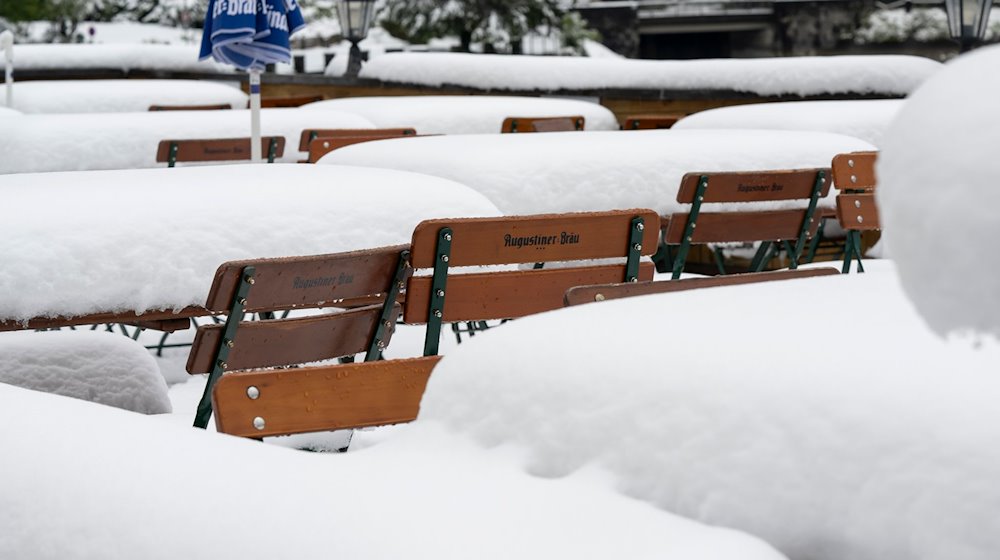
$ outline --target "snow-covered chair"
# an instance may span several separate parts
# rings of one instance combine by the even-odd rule
[[[150,111],[197,111],[220,110],[227,110],[235,108],[230,104],[224,104],[194,105],[152,105],[147,109]]]
[[[206,139],[171,139],[159,141],[156,157],[158,163],[167,163],[169,168],[173,168],[177,162],[248,161],[251,157],[251,138]],[[273,163],[275,159],[283,156],[285,147],[285,138],[280,136],[261,137],[262,151],[269,163]]]
[[[218,268],[205,305],[207,309],[228,315],[225,323],[198,327],[185,369],[192,374],[209,373],[209,378],[195,418],[195,426],[205,428],[212,414],[212,389],[228,371],[287,366],[345,357],[365,352],[365,361],[378,360],[390,340],[399,311],[397,298],[409,272],[407,246],[394,246],[376,249],[325,255],[226,262]],[[256,321],[243,321],[244,314],[321,307],[351,308],[343,312]]]
[[[847,232],[844,250],[844,261],[842,272],[849,273],[852,259],[856,258],[858,262],[858,272],[863,273],[861,231],[880,231],[881,225],[874,192],[876,187],[875,164],[879,152],[856,152],[834,156],[832,170],[835,187],[841,191],[836,200],[836,216],[842,228]]]
[[[678,203],[690,205],[690,211],[673,214],[664,218],[662,242],[654,259],[660,272],[672,271],[672,279],[677,280],[684,270],[689,249],[692,245],[740,242],[762,242],[748,268],[753,272],[761,272],[771,259],[778,243],[784,248],[791,262],[791,268],[796,268],[807,239],[816,233],[820,220],[816,212],[818,200],[828,194],[831,182],[829,168],[743,172],[697,172],[684,174],[676,199]],[[735,209],[713,212],[701,212],[702,203],[765,203],[781,209],[743,211]],[[720,273],[727,272],[717,249],[716,254]],[[793,207],[805,204],[805,209]]]
[[[571,131],[583,131],[585,127],[585,118],[578,115],[576,116],[536,117],[509,117],[504,120],[501,127],[501,133],[525,133],[548,132]]]
[[[630,115],[625,118],[622,130],[642,130],[665,129],[672,128],[674,124],[685,116],[682,114],[644,114],[640,115]]]
[[[416,131],[412,128],[387,128],[383,129],[304,129],[300,137],[299,150],[309,154],[308,163],[314,163],[328,153],[339,148],[359,143],[376,140],[405,137],[416,137]]]

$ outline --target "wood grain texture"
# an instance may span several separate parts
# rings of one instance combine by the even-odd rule
[[[645,115],[630,115],[626,117],[622,126],[622,130],[640,130],[669,129],[678,121],[686,115],[680,114],[649,114]]]
[[[873,191],[878,183],[875,173],[875,165],[877,160],[878,152],[870,152],[856,152],[845,154],[840,154],[834,157],[832,163],[832,172],[836,188],[842,190],[858,190]]]
[[[868,231],[880,229],[880,220],[878,208],[875,196],[873,192],[858,194],[841,194],[837,196],[837,218],[842,227],[846,230]]]
[[[525,133],[548,132],[571,131],[582,131],[585,126],[585,120],[583,116],[578,115],[574,116],[532,117],[508,117],[502,122],[501,133]]]
[[[234,108],[229,104],[212,104],[208,105],[151,105],[147,110],[152,112],[159,111],[191,111],[214,110],[228,110]]]
[[[352,310],[299,318],[241,322],[227,359],[228,371],[291,365],[314,362],[358,354],[366,350],[375,333],[382,306],[373,305]],[[198,327],[186,367],[190,374],[209,373],[214,366],[215,355],[221,341],[224,325],[215,324]],[[395,322],[385,332],[384,342],[389,343]],[[394,317],[399,315],[398,303]]]
[[[698,218],[696,227],[690,243],[696,244],[726,242],[772,241],[797,239],[805,216],[805,210],[776,210],[778,211],[701,213]],[[676,245],[681,243],[688,216],[685,212],[671,215],[664,236],[664,242],[671,245]],[[814,235],[821,217],[814,215],[809,229],[810,235]]]
[[[233,261],[222,264],[217,271],[206,302],[206,308],[220,312],[228,311],[241,278],[243,268],[251,265],[256,268],[255,282],[248,295],[246,308],[247,312],[304,307],[323,307],[342,299],[358,298],[386,293],[396,270],[401,251],[407,249],[406,244],[374,249],[324,255]]]
[[[216,425],[219,432],[246,437],[260,437],[385,425],[409,422],[416,419],[429,375],[441,357],[430,357],[260,372],[236,373],[222,376],[214,388],[212,396]],[[258,399],[249,399],[247,389],[253,385],[259,392]],[[264,420],[264,429],[254,428],[254,420],[257,416]]]
[[[212,312],[202,307],[192,306],[176,311],[169,310],[163,311],[150,311],[138,313],[132,311],[110,312],[103,312],[74,316],[39,317],[23,321],[19,321],[10,319],[0,320],[0,332],[21,330],[50,329],[83,325],[106,324],[115,324],[120,323],[133,325],[142,322],[149,324],[149,328],[155,328],[156,324],[161,324],[164,328],[178,330],[182,323],[186,329],[190,324],[186,321],[193,317],[211,316]],[[169,329],[165,332],[174,332]]]
[[[361,143],[375,141],[393,139],[419,137],[412,135],[363,135],[359,136],[322,137],[314,139],[309,145],[309,163],[315,163],[327,154],[335,150],[348,146]]]
[[[471,274],[448,275],[443,320],[447,322],[516,318],[563,307],[564,294],[570,287],[598,283],[620,282],[624,280],[625,268],[623,264],[598,266]],[[404,309],[404,322],[410,324],[422,324],[427,322],[431,283],[431,277],[411,277],[407,290],[407,299]],[[640,263],[639,281],[653,280],[654,266],[649,261]]]
[[[718,172],[688,173],[683,177],[677,196],[677,202],[688,204],[693,203],[698,183],[703,175],[709,179],[703,202],[707,203],[728,202],[754,202],[776,200],[810,199],[818,171],[826,171],[820,197],[827,196],[831,183],[831,172],[827,169],[801,169],[753,172]]]
[[[415,129],[411,128],[385,128],[381,129],[306,129],[301,132],[298,151],[308,151],[311,140],[318,138],[362,137],[385,138],[416,135]]]
[[[176,143],[178,147],[176,162],[234,161],[250,159],[251,138],[228,138],[226,139],[190,139],[164,140],[159,143],[156,158],[157,162],[169,162],[170,143]],[[267,158],[270,143],[272,138],[277,138],[277,147],[275,157],[282,157],[284,153],[285,143],[284,137],[261,137],[263,157]]]
[[[808,278],[841,274],[836,268],[816,268],[754,273],[723,275],[710,277],[635,283],[617,283],[574,287],[567,290],[564,300],[566,306],[638,296],[685,291],[695,289],[749,284],[765,282]]]
[[[464,266],[566,261],[627,256],[632,218],[639,216],[645,219],[641,255],[652,255],[656,249],[659,216],[649,208],[601,212],[557,214],[487,218],[444,219],[423,221],[415,228],[411,244],[411,262],[415,268],[428,268],[434,266],[439,230],[444,227],[452,228],[453,236],[450,266]]]

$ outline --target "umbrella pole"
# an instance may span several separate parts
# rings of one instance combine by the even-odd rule
[[[13,45],[14,41],[13,34],[9,29],[0,34],[0,47],[4,51],[5,59],[5,66],[6,106],[13,109],[13,66],[14,62]]]
[[[261,71],[256,69],[249,70],[251,121],[251,163],[257,163],[262,161],[262,147],[260,123],[261,100],[260,95]]]

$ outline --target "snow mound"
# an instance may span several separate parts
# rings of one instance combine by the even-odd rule
[[[166,139],[201,139],[250,137],[250,110],[228,110],[224,111],[187,111],[29,115],[5,121],[4,134],[0,135],[0,174],[13,173],[166,167],[167,163],[156,163],[156,155],[159,142]],[[284,136],[286,141],[284,157],[277,159],[282,162],[295,162],[307,156],[298,150],[301,131],[308,128],[373,128],[372,124],[360,116],[332,111],[326,112],[304,112],[292,109],[264,109],[261,113],[261,134]]]
[[[36,316],[77,315],[106,311],[174,309],[203,304],[217,267],[226,260],[329,253],[408,243],[414,227],[423,219],[464,216],[497,216],[501,213],[481,195],[464,186],[444,179],[394,171],[331,166],[245,164],[190,168],[8,175],[0,177],[5,214],[4,240],[0,250],[0,318],[23,320]]]
[[[236,87],[219,83],[191,80],[59,80],[20,82],[15,85],[14,108],[26,113],[103,113],[147,111],[151,105],[208,105],[229,104],[231,108],[238,109],[246,108],[248,96]]]
[[[139,70],[153,70],[204,73],[233,73],[234,67],[211,61],[198,62],[198,46],[142,44],[19,44],[14,47],[17,70],[74,69],[116,69],[124,71]]]
[[[693,114],[684,118],[674,126],[673,130],[696,129],[757,129],[822,131],[856,137],[876,146],[880,144],[884,132],[903,104],[903,100],[854,100],[850,101],[806,101],[753,104],[718,108]]]
[[[0,118],[20,116],[21,112],[16,110],[7,108],[0,105]]]
[[[416,424],[433,419],[486,445],[521,449],[530,472],[543,477],[559,477],[595,467],[610,472],[621,492],[672,512],[759,535],[791,558],[873,560],[992,560],[1000,548],[1000,490],[994,479],[1000,465],[1000,379],[996,374],[1000,346],[991,343],[976,351],[966,340],[943,341],[925,328],[901,290],[890,262],[872,261],[869,273],[644,297],[581,306],[524,318],[481,334],[448,353],[433,373]],[[817,293],[836,305],[816,315]]]
[[[142,345],[124,336],[102,332],[78,331],[4,333],[0,338],[0,382],[24,388],[80,399],[144,414],[168,413],[172,411],[165,381],[154,359]]]
[[[362,68],[361,77],[386,81],[436,86],[451,85],[491,90],[540,91],[599,89],[731,90],[768,96],[785,95],[862,94],[905,95],[941,68],[940,63],[923,57],[894,55],[760,58],[756,59],[648,60],[577,57],[554,57],[449,53],[389,53],[371,60]]]
[[[297,452],[48,395],[0,385],[0,446],[3,450],[0,520],[0,558],[100,558],[108,560],[147,558],[219,559],[330,558],[375,559],[405,558],[466,559],[471,555],[484,560],[516,558],[615,558],[677,560],[783,560],[783,556],[758,539],[730,530],[711,528],[652,508],[611,491],[599,473],[584,473],[561,480],[544,480],[524,474],[512,452],[485,450],[434,425],[410,426],[388,441],[356,453],[326,454]],[[212,465],[199,476],[177,476],[192,471],[192,465]]]
[[[940,334],[968,329],[1000,336],[1000,300],[992,258],[994,240],[1000,238],[1000,223],[994,210],[1000,203],[1000,191],[994,187],[1000,172],[1000,160],[994,151],[1000,140],[1000,109],[995,101],[1000,90],[1000,75],[994,70],[1000,62],[1000,47],[991,46],[957,58],[913,94],[885,134],[878,164],[879,196],[886,239],[899,266],[904,287],[931,328]]]
[[[742,171],[818,167],[829,167],[834,154],[874,148],[858,139],[828,133],[775,131],[670,130],[666,131],[616,131],[448,136],[395,140],[357,144],[331,152],[320,163],[357,165],[413,171],[448,178],[469,186],[485,195],[505,214],[608,210],[615,208],[651,208],[665,214],[684,209],[676,201],[677,190],[684,173],[702,171]],[[834,204],[832,195],[822,203],[827,206]]]
[[[586,130],[617,130],[619,125],[615,115],[609,110],[598,104],[584,101],[565,99],[509,96],[400,96],[396,97],[361,97],[334,99],[317,102],[302,106],[304,110],[334,110],[357,114],[369,120],[380,128],[413,127],[420,134],[480,134],[499,133],[504,119],[508,117],[584,116]]]

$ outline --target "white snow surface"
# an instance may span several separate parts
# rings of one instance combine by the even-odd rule
[[[234,72],[234,67],[212,61],[198,61],[198,46],[146,44],[16,44],[14,50],[17,70],[68,69],[113,69],[125,71],[136,70],[153,70],[207,73],[227,73]]]
[[[617,208],[650,208],[664,214],[685,210],[675,199],[684,173],[712,171],[737,171],[829,167],[834,154],[874,149],[870,144],[847,136],[819,132],[724,130],[656,130],[652,131],[615,131],[447,136],[380,141],[353,145],[329,153],[319,164],[346,164],[406,170],[449,178],[469,186],[485,195],[505,214],[609,210]],[[821,203],[832,207],[834,189]],[[705,205],[705,210],[728,208],[734,205]],[[772,207],[788,206],[772,203]]]
[[[464,96],[408,96],[358,97],[326,100],[304,105],[301,110],[335,110],[347,113],[355,113],[367,119],[380,128],[413,127],[420,134],[480,134],[499,133],[506,117],[518,117],[584,116],[586,130],[618,130],[619,124],[613,112],[598,104],[579,100],[552,98],[506,96]]]
[[[233,85],[194,80],[57,80],[20,82],[15,83],[14,108],[25,113],[92,113],[137,112],[147,111],[151,105],[206,105],[229,104],[232,109],[246,109],[249,96]]]
[[[756,129],[824,131],[856,137],[876,146],[880,144],[882,135],[903,104],[903,100],[851,100],[847,101],[805,101],[751,104],[718,108],[700,112],[687,116],[674,125],[673,130],[696,129]]]
[[[77,315],[106,311],[173,309],[204,304],[216,268],[225,261],[236,259],[321,254],[408,243],[415,225],[427,218],[501,215],[482,195],[449,180],[401,172],[333,166],[245,164],[190,168],[6,175],[0,178],[0,199],[5,203],[4,240],[0,248],[0,318],[22,320],[38,316]]]
[[[112,333],[80,331],[26,332],[3,333],[0,337],[0,383],[76,398],[144,414],[170,413],[172,409],[165,381],[156,362],[143,346],[130,338]]]
[[[361,77],[397,82],[434,86],[451,85],[493,90],[543,91],[593,89],[729,90],[750,92],[760,95],[818,95],[839,93],[905,95],[941,68],[941,64],[930,59],[914,56],[882,55],[740,59],[652,60],[576,57],[552,57],[450,53],[389,53],[369,61],[361,71]]]
[[[977,347],[968,339],[941,340],[926,328],[900,287],[890,261],[866,262],[868,273],[652,296],[592,304],[524,318],[481,334],[447,353],[432,375],[417,423],[435,420],[486,445],[514,446],[522,450],[529,473],[554,478],[597,467],[610,473],[620,491],[674,513],[759,535],[791,558],[873,560],[992,560],[1000,548],[1000,490],[994,480],[1000,465],[1000,409],[999,346],[994,342]]]
[[[19,111],[0,106],[0,118],[20,116],[22,113]]]
[[[954,59],[945,69],[913,94],[886,133],[877,165],[879,184],[877,192],[885,236],[894,259],[898,260],[904,287],[931,328],[940,333],[968,330],[1000,336],[1000,293],[996,288],[997,265],[992,262],[992,242],[1000,236],[1000,223],[994,210],[1000,202],[1000,192],[995,187],[1000,168],[996,147],[1000,141],[1000,109],[995,102],[1000,91],[1000,75],[994,70],[1000,62],[1000,46],[989,46]]]
[[[236,138],[250,136],[250,110],[225,110],[221,111],[170,111],[158,112],[28,115],[4,121],[4,134],[0,135],[0,174],[13,173],[166,167],[166,163],[156,163],[157,145],[163,140]],[[368,120],[356,115],[337,112],[303,112],[293,108],[277,108],[261,110],[262,136],[283,135],[286,141],[284,156],[276,161],[295,162],[306,156],[298,150],[301,131],[308,128],[339,128],[362,129],[374,127]]]

